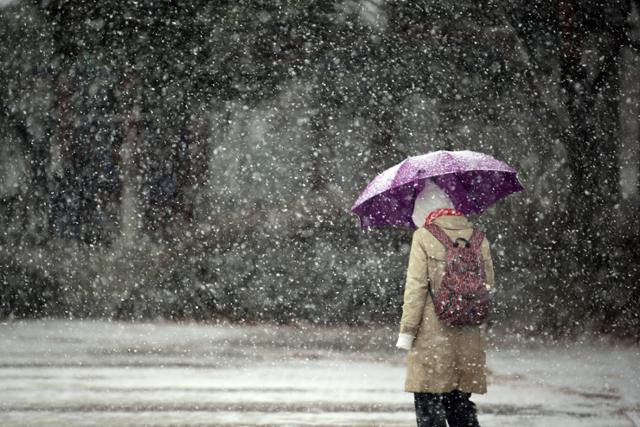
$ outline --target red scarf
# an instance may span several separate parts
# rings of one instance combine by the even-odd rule
[[[424,224],[425,226],[432,223],[436,218],[447,215],[452,216],[464,216],[464,214],[456,209],[446,208],[442,208],[431,211],[427,216]]]

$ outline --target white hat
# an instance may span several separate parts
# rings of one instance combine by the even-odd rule
[[[452,202],[443,190],[431,179],[427,179],[423,189],[417,196],[414,205],[412,219],[417,228],[423,225],[427,215],[434,210],[441,208],[455,208]]]

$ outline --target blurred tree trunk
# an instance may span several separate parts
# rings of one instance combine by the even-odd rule
[[[122,189],[120,203],[120,233],[122,237],[122,242],[125,247],[133,246],[135,243],[141,228],[139,200],[139,187],[136,179],[137,175],[137,170],[134,153],[136,149],[138,137],[139,115],[139,108],[133,100],[125,105],[125,114],[122,132],[122,143],[119,154],[120,164],[120,176]],[[123,83],[124,93],[130,93],[133,89],[132,78],[130,77]]]
[[[620,36],[622,22],[609,22],[608,42],[601,46],[586,45],[589,34],[583,22],[584,11],[578,11],[578,4],[570,0],[559,0],[558,5],[560,40],[561,71],[560,82],[570,125],[563,133],[563,141],[567,149],[569,167],[572,172],[568,214],[569,218],[571,239],[580,242],[580,253],[588,259],[602,242],[598,242],[594,228],[606,225],[597,220],[604,214],[603,210],[614,207],[619,202],[620,192],[617,147],[619,143],[619,108],[620,92],[619,71],[620,53],[623,41]],[[588,49],[595,49],[598,53],[598,72],[594,79],[589,79],[587,67],[582,62],[583,56]],[[585,268],[595,267],[589,261]]]
[[[311,117],[311,139],[310,143],[311,147],[311,175],[310,192],[314,194],[327,190],[327,173],[325,165],[329,159],[327,155],[329,139],[326,134],[330,131],[329,126],[327,108],[320,105],[317,112]]]
[[[60,60],[54,77],[55,103],[55,112],[53,136],[52,143],[57,144],[62,168],[62,177],[56,190],[57,194],[54,195],[56,201],[53,214],[56,218],[52,221],[54,225],[54,233],[63,236],[71,236],[78,237],[77,220],[76,198],[72,187],[72,182],[76,172],[70,167],[73,163],[71,157],[72,153],[71,149],[72,127],[70,115],[71,105],[71,93],[67,65],[65,60]],[[58,58],[62,56],[58,52]]]
[[[73,159],[73,133],[71,73],[71,68],[76,56],[76,51],[73,40],[74,17],[73,19],[74,4],[69,4],[63,1],[39,2],[33,0],[36,7],[41,9],[44,17],[51,32],[53,53],[53,63],[52,80],[54,95],[54,112],[50,132],[52,143],[57,145],[60,156],[61,170],[62,177],[52,189],[52,209],[49,228],[52,233],[62,236],[80,238],[79,196],[76,190],[77,186],[75,182],[78,176],[77,172],[74,167],[78,162]]]
[[[403,160],[402,155],[397,147],[397,136],[399,132],[397,128],[397,120],[395,116],[395,112],[392,105],[386,105],[379,108],[383,109],[379,113],[374,114],[375,126],[375,132],[372,138],[371,143],[372,158],[371,163],[374,169],[379,173],[386,169]]]
[[[30,166],[30,174],[29,191],[25,194],[26,200],[22,204],[23,210],[21,214],[22,218],[21,226],[23,235],[40,242],[47,237],[46,232],[50,211],[50,207],[47,170],[50,160],[49,142],[47,138],[38,139],[31,134],[25,121],[9,107],[3,103],[0,110],[0,115],[10,124],[22,141],[22,149]]]
[[[590,174],[589,165],[594,143],[589,124],[586,98],[587,94],[586,71],[581,63],[582,45],[582,35],[578,25],[575,6],[571,0],[560,0],[558,4],[558,14],[560,21],[561,77],[561,87],[564,93],[564,102],[569,119],[570,126],[564,131],[563,141],[567,149],[569,167],[571,171],[571,194],[568,213],[568,222],[571,226],[569,232],[574,240],[581,239],[589,234],[592,193],[594,189],[593,173]],[[584,238],[586,246],[584,253],[589,254],[591,242],[588,238]]]
[[[621,126],[620,115],[622,48],[629,42],[624,30],[630,10],[628,2],[622,2],[615,8],[600,4],[586,4],[568,0],[559,0],[558,7],[560,42],[560,64],[562,96],[570,124],[563,134],[563,142],[566,148],[571,175],[568,217],[569,228],[566,245],[575,260],[571,293],[584,302],[588,317],[605,329],[616,323],[616,319],[620,314],[615,301],[625,293],[619,279],[617,241],[621,195],[619,154]],[[588,62],[591,52],[595,52],[595,58]],[[620,7],[623,3],[628,7]]]
[[[208,174],[210,154],[209,151],[209,123],[198,120],[194,122],[190,123],[187,129],[191,136],[192,143],[189,146],[189,163],[190,167],[189,184],[191,190],[190,203],[190,208],[192,220],[195,224],[204,224],[210,212],[210,201],[208,195],[209,193],[206,188],[208,184]]]
[[[175,147],[176,152],[174,157],[176,162],[175,169],[176,179],[178,187],[178,198],[177,207],[180,211],[180,216],[186,226],[193,224],[195,202],[197,195],[198,182],[195,178],[192,152],[197,148],[197,141],[194,140],[195,135],[192,131],[191,126],[191,112],[189,106],[194,100],[190,99],[187,93],[184,93],[180,111],[180,123],[179,142]]]
[[[29,216],[32,226],[32,232],[37,244],[48,238],[48,224],[51,210],[49,189],[48,170],[51,158],[50,154],[49,145],[50,142],[45,133],[45,138],[38,139],[30,135],[28,149],[28,161],[31,167],[30,197],[29,210],[31,211]]]

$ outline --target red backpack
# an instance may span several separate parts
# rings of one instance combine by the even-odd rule
[[[450,326],[468,326],[479,325],[487,318],[490,308],[490,296],[489,291],[485,286],[484,262],[480,247],[485,235],[475,228],[469,240],[458,238],[453,242],[441,228],[433,223],[424,227],[439,241],[446,247],[447,255],[447,261],[442,282],[434,296],[429,279],[428,290],[435,307],[435,312],[441,321]]]

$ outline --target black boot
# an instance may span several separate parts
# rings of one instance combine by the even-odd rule
[[[444,407],[449,427],[480,427],[478,422],[475,404],[469,400],[471,395],[472,394],[463,392],[454,389],[453,391],[442,394],[442,403]]]
[[[446,413],[441,394],[433,393],[414,393],[414,400],[418,427],[446,427]]]

